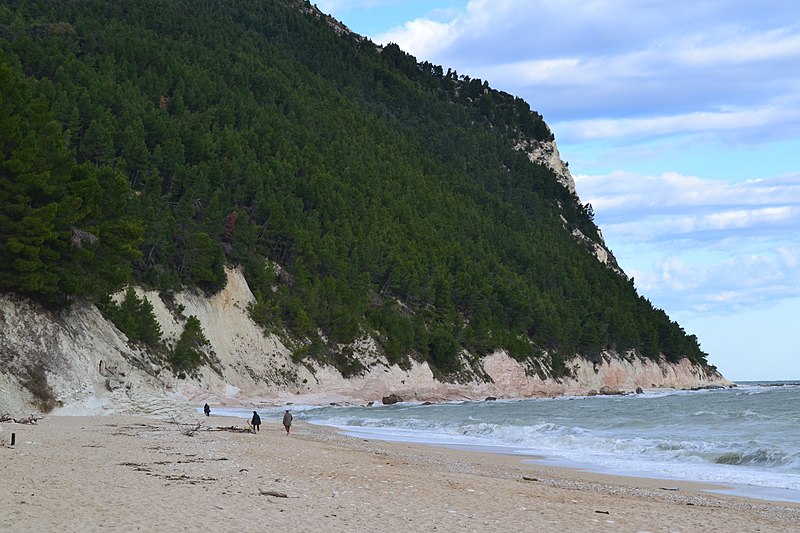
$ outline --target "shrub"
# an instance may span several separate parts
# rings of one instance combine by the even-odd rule
[[[50,412],[53,408],[62,406],[63,404],[55,398],[54,392],[49,384],[43,367],[39,366],[28,366],[26,370],[25,380],[21,383],[32,395],[34,399],[33,403],[39,410],[45,413]]]
[[[178,372],[192,372],[207,362],[208,358],[207,352],[211,347],[209,342],[204,335],[200,321],[193,315],[188,318],[183,331],[170,357],[170,362],[174,370]]]
[[[431,335],[429,343],[429,357],[432,364],[438,369],[444,373],[454,373],[461,369],[461,365],[458,356],[460,350],[460,346],[451,333],[443,328],[437,328]]]
[[[104,315],[113,322],[118,329],[126,335],[131,342],[140,342],[152,347],[156,347],[160,345],[162,332],[155,316],[152,304],[146,299],[139,298],[133,288],[128,288],[120,305],[116,304],[107,297],[98,303],[98,307]]]

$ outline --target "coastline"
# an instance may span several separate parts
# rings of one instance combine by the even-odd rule
[[[279,419],[265,418],[259,435],[229,429],[246,427],[243,418],[197,417],[202,426],[191,436],[184,435],[172,421],[127,416],[83,417],[49,416],[36,425],[2,424],[4,445],[0,450],[0,530],[89,531],[102,529],[179,531],[200,530],[262,531],[274,527],[289,531],[406,531],[515,531],[528,529],[570,531],[659,531],[732,530],[787,531],[800,520],[800,505],[707,492],[725,487],[685,482],[607,475],[522,461],[520,456],[491,454],[418,444],[379,441],[350,437],[332,428],[296,422],[291,435],[285,435]],[[8,446],[11,431],[16,433],[16,445]]]

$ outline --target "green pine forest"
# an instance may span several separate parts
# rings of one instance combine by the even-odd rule
[[[512,148],[521,140],[552,140],[548,127],[527,102],[444,67],[418,61],[392,44],[383,48],[354,34],[337,31],[336,22],[297,0],[60,0],[29,0],[0,2],[0,290],[30,297],[57,308],[88,299],[118,318],[124,308],[109,304],[109,295],[135,283],[168,295],[187,287],[213,294],[226,286],[225,265],[241,268],[254,294],[251,316],[267,330],[295,340],[297,362],[309,357],[337,366],[346,376],[364,370],[353,356],[335,347],[371,333],[390,362],[408,366],[410,359],[427,360],[441,378],[463,372],[459,351],[466,349],[473,361],[499,348],[555,377],[570,373],[564,362],[577,354],[597,363],[605,349],[674,363],[684,358],[708,366],[697,340],[636,292],[632,281],[599,262],[572,231],[600,240],[591,209],[557,181],[553,173]],[[155,344],[161,332],[144,332],[141,337]]]

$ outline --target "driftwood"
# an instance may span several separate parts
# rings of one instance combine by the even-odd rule
[[[284,493],[272,490],[269,490],[259,489],[260,494],[266,496],[270,496],[284,498],[288,498],[288,495]]]
[[[190,424],[178,422],[174,416],[172,420],[178,428],[181,433],[187,436],[192,436],[199,430],[202,425],[199,421],[195,420],[195,424]]]
[[[208,430],[211,431],[217,431],[238,432],[251,432],[251,428],[241,428],[237,426],[218,426],[214,428]]]
[[[36,424],[38,420],[45,418],[41,416],[31,415],[27,417],[18,419],[14,418],[10,415],[6,413],[1,415],[0,416],[0,422],[12,422],[20,424]]]

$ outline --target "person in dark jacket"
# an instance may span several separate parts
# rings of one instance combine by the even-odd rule
[[[259,415],[258,415],[256,411],[253,411],[253,416],[251,422],[254,432],[256,432],[260,431],[261,420]]]
[[[207,417],[210,415],[210,406],[206,403],[204,406],[204,412]]]
[[[283,418],[283,424],[285,428],[287,434],[291,433],[290,432],[290,429],[293,418],[293,417],[289,410],[286,410],[284,415]]]

